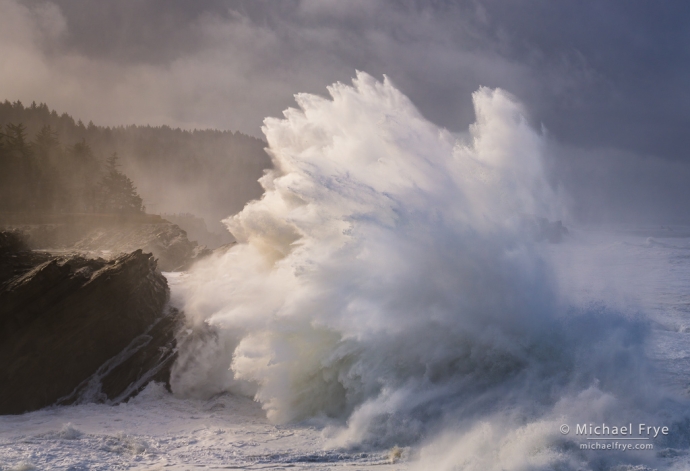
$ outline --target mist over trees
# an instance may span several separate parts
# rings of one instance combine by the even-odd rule
[[[144,208],[142,199],[137,193],[133,183],[126,175],[119,171],[118,157],[115,152],[106,162],[106,170],[105,175],[102,180],[102,185],[100,189],[101,200],[100,205],[105,212],[126,213],[131,213],[144,212]]]
[[[142,213],[144,209],[141,198],[131,180],[117,169],[117,156],[113,155],[104,165],[94,154],[90,146],[83,140],[70,146],[62,144],[50,125],[44,125],[31,141],[23,123],[4,125],[4,132],[0,132],[0,211],[9,212],[52,213]]]
[[[89,212],[100,211],[107,212],[140,211],[145,207],[150,213],[192,213],[204,218],[210,229],[218,230],[220,220],[240,210],[247,201],[260,197],[263,191],[257,181],[271,165],[270,159],[264,150],[266,143],[260,139],[230,131],[206,130],[187,131],[168,127],[137,126],[103,127],[90,122],[86,124],[66,114],[59,114],[44,104],[25,106],[20,102],[0,102],[1,153],[0,184],[2,188],[0,210]]]

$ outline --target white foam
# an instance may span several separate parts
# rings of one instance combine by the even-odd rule
[[[559,218],[564,214],[555,190],[549,186],[543,166],[544,138],[529,126],[521,106],[505,91],[481,88],[473,96],[478,121],[460,138],[428,122],[390,82],[359,73],[351,86],[338,83],[329,87],[330,99],[304,94],[295,96],[301,109],[287,109],[284,119],[266,119],[264,129],[276,168],[261,179],[265,195],[225,222],[239,243],[227,252],[197,265],[178,287],[191,332],[173,372],[173,389],[177,395],[209,396],[223,390],[253,395],[275,424],[316,417],[328,423],[332,446],[373,447],[430,443],[421,456],[441,469],[451,469],[463,461],[469,469],[577,468],[587,459],[567,451],[575,445],[559,434],[557,424],[565,420],[624,419],[629,412],[645,418],[656,415],[663,393],[645,383],[651,372],[642,348],[646,336],[644,324],[604,308],[591,309],[567,306],[547,249],[535,242],[525,221],[532,217]],[[460,444],[458,450],[439,456],[450,440]]]

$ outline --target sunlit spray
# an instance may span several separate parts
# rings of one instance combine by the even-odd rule
[[[481,88],[472,95],[477,119],[466,135],[456,136],[424,119],[410,101],[386,79],[382,82],[360,72],[351,86],[339,83],[328,88],[330,99],[308,94],[295,95],[299,109],[286,109],[283,119],[267,118],[263,127],[274,166],[260,181],[266,193],[225,222],[239,244],[197,265],[180,288],[189,328],[171,377],[175,394],[207,396],[223,391],[252,395],[276,424],[305,419],[323,419],[333,446],[388,447],[427,443],[419,456],[436,462],[435,469],[451,468],[460,460],[469,469],[509,469],[542,465],[579,466],[583,460],[554,450],[564,443],[558,428],[562,416],[578,412],[578,421],[594,421],[624,408],[616,397],[624,394],[632,405],[645,392],[631,386],[631,377],[643,378],[648,368],[640,353],[645,331],[639,324],[608,313],[572,313],[560,300],[545,245],[536,241],[527,221],[531,218],[561,219],[563,209],[544,171],[544,137],[530,126],[521,105],[506,91]]]

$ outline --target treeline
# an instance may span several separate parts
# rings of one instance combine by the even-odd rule
[[[86,143],[92,155],[109,157],[115,153],[120,157],[121,171],[133,180],[149,211],[155,213],[193,213],[204,217],[210,229],[217,230],[219,220],[240,210],[247,201],[260,197],[263,191],[257,181],[272,164],[264,149],[267,143],[259,139],[236,132],[212,130],[182,130],[168,127],[136,126],[103,127],[77,120],[66,114],[59,114],[44,104],[25,106],[20,102],[0,102],[0,127],[4,129],[9,123],[23,123],[26,135],[34,136],[42,132],[43,126],[50,126],[50,130],[63,143],[71,143],[63,147],[65,166],[72,166],[71,158],[79,160],[84,151],[73,143]]]
[[[44,125],[30,141],[25,124],[8,123],[0,134],[0,212],[75,213],[142,213],[145,209],[133,183],[119,168],[117,155],[113,154],[106,160],[97,157],[85,139],[68,146],[62,143],[50,125]]]

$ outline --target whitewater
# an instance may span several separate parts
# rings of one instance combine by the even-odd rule
[[[465,134],[453,134],[432,124],[390,83],[359,72],[351,85],[337,83],[328,88],[329,97],[297,94],[298,108],[285,110],[283,119],[267,118],[263,130],[275,168],[260,179],[265,195],[224,221],[239,243],[201,262],[187,273],[168,273],[173,305],[185,312],[187,324],[178,336],[179,356],[171,374],[172,393],[153,383],[129,402],[114,406],[98,404],[52,407],[19,416],[0,416],[0,470],[57,469],[269,469],[590,470],[689,469],[690,413],[687,389],[690,375],[690,228],[598,227],[573,226],[560,244],[549,244],[538,230],[540,219],[570,221],[568,198],[547,171],[548,139],[531,125],[521,104],[505,90],[482,88],[473,94],[476,121]],[[589,438],[575,433],[579,423],[668,427],[668,433],[649,440],[636,436],[654,449],[583,450]]]

